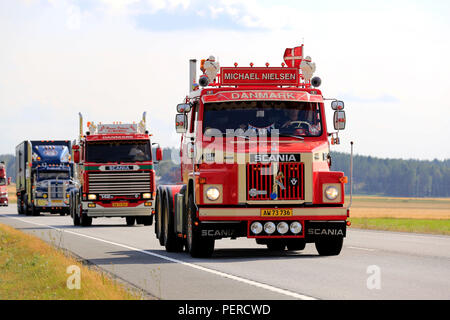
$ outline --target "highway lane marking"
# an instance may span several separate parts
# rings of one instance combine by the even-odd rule
[[[353,249],[368,251],[372,252],[375,251],[376,251],[376,249],[366,248],[360,247],[350,246],[346,246],[346,248]]]
[[[102,242],[134,251],[183,265],[192,268],[209,273],[233,280],[276,293],[288,296],[296,299],[305,300],[318,300],[316,298],[279,288],[273,286],[237,276],[198,265],[151,252],[137,248],[103,239],[71,231],[60,229],[49,225],[32,222],[19,218],[0,215],[5,218],[15,219],[27,223],[42,226],[62,232],[71,234]]]

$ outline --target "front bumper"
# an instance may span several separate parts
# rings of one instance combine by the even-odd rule
[[[339,207],[297,208],[292,208],[292,216],[261,216],[261,210],[266,208],[221,208],[201,207],[199,210],[199,226],[202,236],[208,237],[212,237],[217,239],[229,237],[233,238],[242,237],[261,239],[290,238],[301,238],[308,242],[314,242],[318,239],[325,237],[346,237],[346,231],[347,208]],[[285,234],[279,234],[275,232],[272,234],[266,234],[263,232],[259,234],[253,234],[250,229],[251,223],[257,221],[263,223],[271,221],[277,224],[283,221],[289,224],[295,221],[301,222],[302,228],[301,233],[293,234],[289,232]]]
[[[67,204],[63,199],[37,199],[35,202],[35,207],[39,209],[40,208],[44,209],[59,208],[68,208],[69,206],[68,202]]]
[[[244,208],[240,207],[226,208],[199,207],[199,220],[252,220],[261,219],[261,209],[266,209],[266,207]],[[298,218],[304,220],[346,220],[347,216],[347,208],[341,207],[303,207],[299,208],[292,208],[293,214],[288,218]],[[264,217],[264,219],[277,219],[282,220],[287,217]]]
[[[152,201],[152,206],[145,206],[144,202],[136,206],[117,207],[103,206],[98,202],[86,202],[82,201],[82,209],[86,212],[88,217],[117,217],[140,216],[151,216],[154,209],[154,205]],[[89,204],[95,204],[95,207],[89,207]]]

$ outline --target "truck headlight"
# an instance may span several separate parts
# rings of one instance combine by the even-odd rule
[[[333,186],[330,186],[325,189],[325,194],[326,198],[330,200],[334,200],[338,197],[339,193],[338,189],[337,188]]]
[[[220,196],[220,192],[218,188],[216,187],[209,187],[206,191],[205,193],[207,198],[211,201],[216,201]]]
[[[97,199],[97,198],[96,194],[88,194],[88,200],[92,200],[90,201],[95,200]]]
[[[142,196],[143,199],[150,199],[151,197],[151,193],[143,193]]]
[[[44,193],[43,196],[44,200],[45,199],[48,197],[47,193]]]

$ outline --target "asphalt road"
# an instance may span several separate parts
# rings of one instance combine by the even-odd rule
[[[154,236],[154,226],[125,226],[125,219],[115,218],[94,218],[92,227],[74,227],[69,216],[50,215],[46,214],[36,217],[17,215],[15,205],[6,208],[0,208],[0,222],[39,237],[57,246],[68,250],[80,257],[108,271],[153,296],[163,299],[203,300],[220,299],[227,300],[324,299],[450,299],[450,236],[442,236],[361,230],[349,228],[341,255],[332,257],[319,257],[313,244],[307,244],[305,250],[280,253],[270,253],[262,246],[256,244],[254,240],[244,239],[231,240],[227,239],[216,241],[216,251],[211,259],[195,259],[184,253],[167,253]]]

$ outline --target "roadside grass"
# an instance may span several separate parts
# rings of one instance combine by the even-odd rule
[[[435,234],[450,235],[450,198],[408,198],[404,197],[398,198],[392,197],[370,196],[354,196],[350,213],[350,220],[353,228],[394,231]],[[349,202],[349,198],[346,196],[346,206]]]
[[[24,233],[6,225],[0,224],[0,300],[133,300],[142,299],[143,296],[112,279],[106,274],[93,269],[81,263],[72,257],[46,243],[38,238]],[[68,266],[77,266],[80,271],[80,289],[69,289],[67,285],[69,279],[74,273],[67,273]]]
[[[395,218],[356,218],[350,217],[351,227],[375,230],[394,231],[418,233],[436,234],[445,235],[450,235],[450,219],[441,220],[437,219],[417,219]]]

